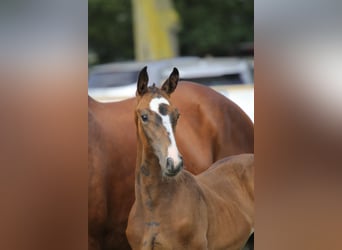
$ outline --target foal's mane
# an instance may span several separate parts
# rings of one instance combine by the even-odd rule
[[[161,94],[161,89],[158,88],[154,82],[153,85],[149,87],[148,88],[149,92],[153,93],[153,94],[157,93]]]

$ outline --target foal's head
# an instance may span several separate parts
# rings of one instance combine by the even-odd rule
[[[149,152],[153,152],[154,156],[158,159],[162,174],[169,177],[176,176],[183,167],[183,161],[177,147],[174,134],[179,114],[177,109],[172,104],[170,100],[171,93],[176,89],[179,78],[178,70],[174,68],[168,79],[165,81],[160,89],[153,84],[153,87],[148,87],[148,80],[147,67],[144,67],[140,72],[137,84],[137,90],[136,94],[137,98],[137,104],[135,112],[135,119],[137,127],[138,139],[142,144],[145,151]],[[143,161],[147,161],[150,159],[140,159]]]

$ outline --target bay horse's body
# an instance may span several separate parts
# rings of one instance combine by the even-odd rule
[[[148,78],[145,67],[139,75],[137,95],[139,95],[135,114],[137,137],[137,154],[135,188],[135,201],[129,216],[128,225],[126,233],[130,244],[133,250],[143,249],[147,250],[158,249],[216,249],[235,250],[242,249],[253,231],[254,225],[254,154],[246,154],[225,158],[212,165],[209,169],[197,176],[183,169],[183,159],[178,150],[174,134],[178,118],[178,111],[171,103],[169,96],[177,86],[178,80],[178,70],[174,69],[168,80],[164,83],[161,89],[154,87],[147,88]]]
[[[136,102],[135,98],[113,103],[99,103],[88,97],[89,110],[88,115],[88,123],[89,127],[88,138],[89,197],[88,203],[89,249],[130,249],[125,234],[127,224],[128,214],[134,201],[134,172],[136,160],[136,137],[134,120],[132,115]],[[248,117],[237,105],[213,90],[207,87],[187,82],[180,82],[176,92],[172,95],[172,101],[179,108],[182,118],[179,122],[176,137],[177,142],[189,171],[197,174],[208,168],[212,163],[226,156],[248,152],[253,153],[254,136],[253,124]]]

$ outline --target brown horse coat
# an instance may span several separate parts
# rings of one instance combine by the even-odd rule
[[[125,234],[129,212],[134,200],[134,172],[136,157],[136,135],[133,117],[133,113],[136,102],[135,98],[113,103],[99,103],[88,97],[89,114],[88,149],[89,188],[88,209],[89,239],[89,249],[130,249]],[[182,117],[177,127],[176,136],[178,147],[183,156],[188,170],[196,174],[200,173],[214,162],[226,156],[254,151],[254,139],[253,124],[246,114],[236,105],[226,98],[210,88],[189,82],[180,82],[178,87],[171,99],[178,108]]]
[[[133,250],[140,249],[148,250],[155,249],[171,250],[186,249],[211,249],[238,250],[242,248],[253,231],[254,225],[254,154],[242,154],[235,156],[227,157],[216,162],[206,171],[196,176],[184,170],[175,178],[166,180],[155,187],[151,185],[146,186],[140,185],[136,201],[133,206],[130,214],[127,231],[128,238]],[[146,176],[138,175],[140,184],[146,182]],[[154,204],[149,206],[145,204]]]
[[[155,249],[168,250],[188,249],[239,250],[244,246],[254,227],[254,154],[246,154],[225,158],[217,162],[198,176],[194,176],[189,172],[183,170],[184,164],[182,156],[178,149],[174,136],[179,116],[178,108],[170,102],[170,96],[176,89],[179,77],[179,71],[175,68],[160,89],[154,86],[147,88],[148,81],[147,68],[145,67],[139,74],[137,89],[137,104],[134,113],[137,137],[137,159],[135,173],[135,201],[130,213],[126,233],[130,244],[133,250],[151,250]]]

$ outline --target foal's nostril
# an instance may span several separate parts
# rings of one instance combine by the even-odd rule
[[[180,159],[178,166],[181,167],[183,167],[183,158],[180,154],[179,156],[179,160]]]
[[[172,172],[174,169],[174,162],[172,158],[168,157],[167,160],[167,166],[166,164],[167,169],[171,170]]]
[[[179,165],[178,163],[178,168],[182,168],[183,166],[183,158],[181,156],[180,159],[181,159]]]

